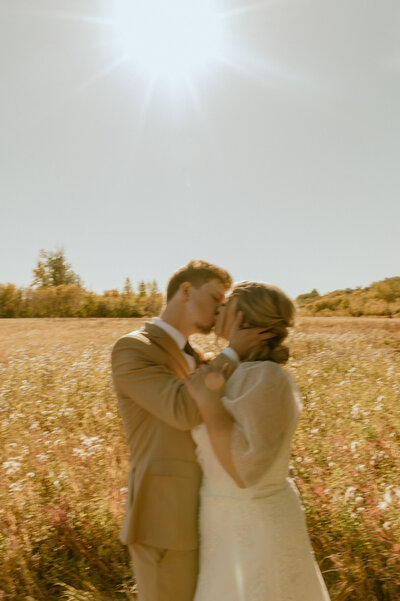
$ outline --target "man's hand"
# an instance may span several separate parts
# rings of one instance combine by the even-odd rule
[[[229,345],[238,355],[241,360],[249,354],[249,353],[259,349],[268,339],[272,338],[276,335],[266,331],[262,327],[256,328],[240,328],[243,320],[243,314],[240,310],[236,316],[230,332]]]

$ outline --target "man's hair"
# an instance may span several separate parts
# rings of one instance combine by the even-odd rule
[[[176,293],[183,282],[188,282],[196,288],[201,286],[211,279],[216,279],[220,281],[227,291],[231,286],[233,281],[229,273],[225,270],[213,264],[200,260],[194,260],[177,270],[171,277],[167,286],[167,303],[171,300]]]

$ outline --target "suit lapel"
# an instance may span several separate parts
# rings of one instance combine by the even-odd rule
[[[183,353],[172,337],[167,334],[163,329],[152,323],[146,321],[144,328],[147,333],[150,340],[155,344],[163,348],[163,349],[172,360],[171,362],[176,372],[184,377],[188,376],[190,372],[189,367],[183,355]]]

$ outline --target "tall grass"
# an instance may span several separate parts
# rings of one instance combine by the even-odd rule
[[[90,601],[123,600],[135,598],[127,550],[118,542],[118,531],[123,513],[127,470],[127,450],[110,381],[109,344],[93,344],[81,351],[75,346],[68,347],[67,332],[64,344],[48,345],[36,355],[17,350],[0,369],[0,421],[2,464],[0,491],[0,598],[16,601],[52,601],[57,599]],[[316,319],[315,325],[301,326],[292,338],[292,357],[287,367],[295,376],[304,396],[304,410],[294,445],[291,471],[303,496],[312,542],[333,601],[397,601],[400,597],[400,418],[399,404],[400,378],[397,326],[354,328],[341,323],[328,328],[319,327]],[[212,346],[210,340],[198,338],[196,342],[207,352]]]

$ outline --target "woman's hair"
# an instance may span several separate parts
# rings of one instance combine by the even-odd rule
[[[229,297],[228,302],[236,298],[238,303],[237,310],[243,312],[243,327],[260,327],[275,334],[273,338],[266,340],[264,345],[259,349],[250,353],[244,361],[267,360],[285,364],[289,357],[289,351],[288,346],[281,344],[288,334],[288,328],[294,325],[294,319],[296,310],[293,302],[282,290],[275,286],[260,282],[253,282],[243,281],[235,285]]]

